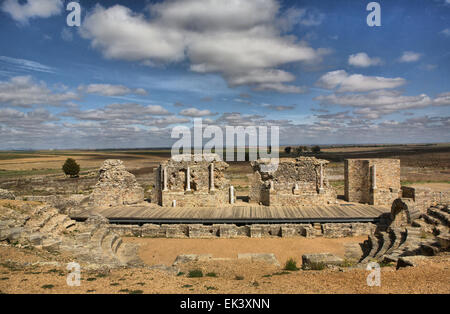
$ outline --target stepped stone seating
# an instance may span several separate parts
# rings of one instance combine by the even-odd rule
[[[450,242],[448,218],[449,218],[448,205],[440,205],[429,208],[425,214],[418,218],[414,210],[409,212],[407,205],[399,209],[399,204],[405,204],[403,199],[393,204],[391,216],[392,220],[390,225],[379,229],[362,244],[362,254],[360,259],[360,263],[366,263],[374,260],[390,262],[397,262],[400,258],[405,256],[426,255],[434,255],[442,251],[448,251]],[[411,226],[407,223],[411,221]],[[354,253],[354,250],[348,253]]]
[[[61,214],[54,208],[47,205],[31,205],[26,202],[11,201],[15,204],[0,205],[0,241],[6,241],[10,243],[17,243],[24,247],[29,246],[54,252],[65,252],[74,256],[76,260],[82,262],[103,267],[137,266],[142,265],[137,253],[137,246],[133,244],[123,243],[119,235],[109,228],[108,220],[98,215],[92,215],[85,223],[78,223],[70,219],[67,215]]]

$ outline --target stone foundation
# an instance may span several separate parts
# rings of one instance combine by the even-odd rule
[[[277,170],[271,172],[263,171],[263,166],[270,164],[271,159],[260,159],[251,163],[254,173],[252,178],[249,197],[251,202],[255,202],[264,205],[296,206],[307,205],[318,205],[330,203],[336,201],[336,194],[333,188],[330,186],[326,176],[326,166],[329,161],[313,158],[315,157],[300,157],[296,158],[283,158],[279,159]]]
[[[352,236],[371,235],[375,230],[375,225],[371,223],[327,223],[323,224],[258,224],[239,226],[232,224],[215,224],[211,225],[193,224],[164,224],[160,225],[154,224],[145,224],[141,226],[135,225],[109,225],[109,229],[122,236],[128,236],[158,238],[244,238],[248,237],[255,238],[284,237],[282,238],[297,237],[303,237],[312,238],[322,236],[328,238],[350,237]]]
[[[423,187],[413,187],[401,186],[402,194],[402,198],[409,198],[413,200],[417,209],[422,213],[426,213],[427,209],[431,206],[434,206],[438,204],[450,204],[450,193],[441,191],[434,191],[429,188]]]
[[[345,186],[345,200],[351,202],[364,203],[372,205],[386,205],[390,206],[394,200],[401,196],[400,181],[400,160],[396,159],[347,159],[344,166]]]

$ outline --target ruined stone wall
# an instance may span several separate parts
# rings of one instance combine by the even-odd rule
[[[252,177],[249,195],[250,201],[265,205],[293,206],[326,204],[330,202],[335,202],[336,198],[336,193],[329,183],[326,174],[326,166],[329,161],[317,159],[313,157],[300,157],[296,158],[280,158],[278,166],[275,171],[263,171],[262,166],[267,165],[271,161],[267,159],[259,159],[251,163],[254,173]]]
[[[426,213],[427,209],[432,206],[436,206],[438,204],[450,204],[450,193],[446,191],[433,191],[432,189],[424,187],[413,187],[401,186],[402,194],[402,198],[408,198],[413,200],[415,204],[417,209],[422,213]]]
[[[104,161],[99,171],[98,181],[89,197],[89,205],[96,207],[110,207],[134,204],[144,201],[144,190],[137,182],[135,176],[127,171],[121,160],[115,160],[109,159]]]
[[[256,238],[279,237],[305,237],[310,238],[319,237],[334,238],[367,235],[372,235],[376,227],[373,223],[325,223],[323,224],[256,224],[240,226],[233,224],[215,224],[211,225],[193,224],[164,224],[160,225],[154,224],[144,224],[143,226],[133,225],[118,225],[110,224],[109,228],[116,233],[122,236],[129,236],[159,238],[238,238],[247,237]]]
[[[401,196],[400,183],[400,160],[396,159],[347,159],[345,162],[345,200],[352,202],[365,203],[373,205],[383,205],[390,206],[395,199]]]
[[[224,175],[224,171],[229,165],[221,160],[217,154],[209,154],[207,155],[182,155],[176,156],[167,161],[160,164],[156,171],[155,178],[155,187],[152,193],[152,201],[162,206],[172,206],[176,201],[176,207],[195,207],[224,205],[229,203],[229,181]],[[213,178],[211,181],[211,167],[213,167]],[[186,175],[189,173],[189,181]]]

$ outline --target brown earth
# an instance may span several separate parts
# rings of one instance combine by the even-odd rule
[[[221,293],[369,293],[450,293],[450,255],[440,256],[427,260],[420,266],[397,270],[393,267],[381,267],[381,287],[368,287],[365,280],[370,272],[364,269],[344,268],[334,270],[282,272],[282,268],[262,263],[252,263],[244,261],[227,261],[184,264],[180,270],[185,273],[177,276],[164,271],[141,268],[113,270],[109,272],[87,271],[81,270],[81,285],[77,287],[70,287],[65,283],[68,272],[65,268],[66,264],[70,259],[35,250],[23,249],[0,245],[0,293],[36,293],[40,294],[51,293],[194,293],[198,294]],[[11,260],[20,263],[42,261],[60,261],[60,266],[34,266],[30,265],[21,267],[10,264]],[[217,277],[188,278],[185,274],[194,269],[201,269],[204,274],[214,273]]]
[[[140,243],[140,256],[145,263],[149,265],[162,264],[171,265],[177,256],[183,254],[212,254],[214,258],[237,258],[238,253],[274,253],[279,262],[283,264],[290,258],[296,259],[300,265],[302,254],[328,252],[344,258],[344,243],[362,243],[368,236],[358,236],[360,237],[339,238],[335,239],[327,238],[315,238],[313,239],[300,237],[294,238],[245,238],[223,239],[176,239],[154,238],[133,238],[135,237],[124,238],[125,242]]]

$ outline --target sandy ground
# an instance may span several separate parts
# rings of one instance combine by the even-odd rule
[[[146,264],[151,265],[162,264],[171,265],[177,256],[183,254],[211,254],[216,258],[237,258],[237,253],[274,253],[280,263],[284,264],[287,259],[292,258],[296,259],[300,265],[302,254],[328,252],[344,257],[344,243],[362,243],[368,236],[359,236],[361,237],[341,238],[336,239],[324,238],[316,238],[312,239],[304,238],[245,238],[223,239],[176,239],[154,238],[122,238],[127,242],[140,243],[140,257]]]
[[[141,268],[113,270],[109,272],[89,271],[81,270],[81,285],[77,287],[69,287],[66,282],[67,273],[66,264],[71,259],[35,250],[28,250],[0,245],[0,293],[36,293],[40,294],[51,293],[195,293],[199,294],[218,293],[380,293],[450,293],[450,256],[440,256],[426,261],[423,265],[396,270],[392,267],[381,267],[381,287],[368,287],[366,281],[369,271],[362,269],[344,268],[331,270],[283,272],[282,268],[264,263],[253,263],[245,261],[229,261],[183,264],[180,268],[181,273],[177,276],[164,271]],[[19,262],[58,261],[60,265],[52,266],[33,266],[17,267],[10,264],[10,260]],[[216,277],[188,278],[186,274],[192,269],[201,269],[204,274],[214,273]],[[171,259],[170,254],[159,252],[158,255]],[[217,242],[216,249],[219,250],[223,247]],[[279,254],[280,259],[291,254],[287,252],[284,256]],[[174,244],[168,242],[166,248],[170,248]],[[164,249],[161,239],[160,250]],[[147,239],[137,239],[138,242]],[[250,241],[254,244],[259,241]],[[296,252],[302,247],[298,246]]]

